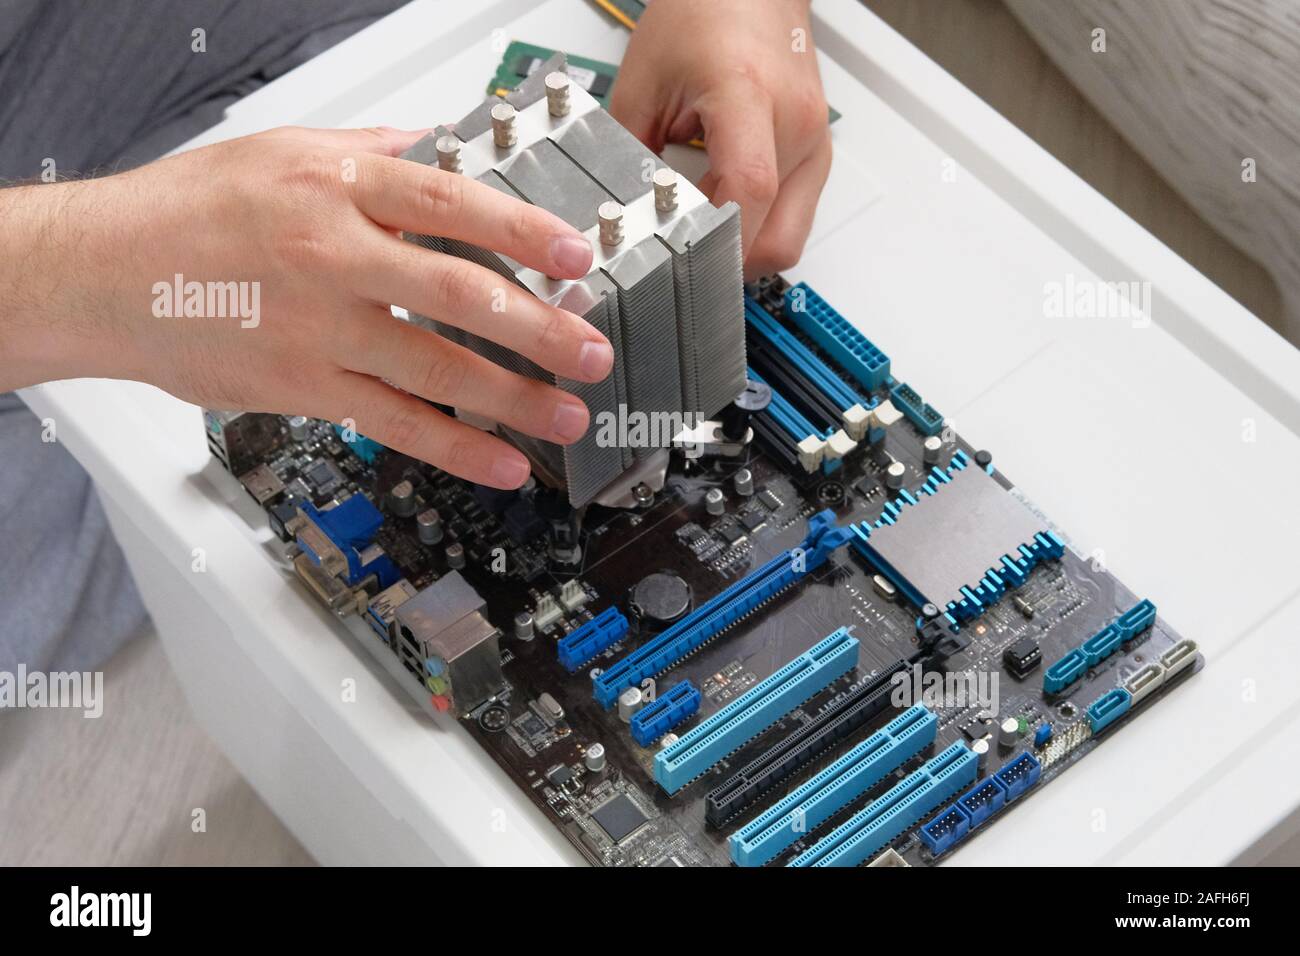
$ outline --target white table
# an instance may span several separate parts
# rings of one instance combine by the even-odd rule
[[[1206,653],[1207,669],[1000,827],[999,837],[970,844],[952,863],[1222,863],[1253,860],[1300,827],[1300,697],[1300,563],[1294,545],[1300,534],[1300,354],[852,0],[817,0],[815,26],[829,99],[845,116],[835,127],[836,160],[811,244],[794,277],[807,280],[892,356],[894,368],[981,447],[1088,553],[1101,548],[1110,567]],[[23,396],[94,475],[197,717],[301,841],[323,862],[563,863],[580,858],[453,721],[428,717],[278,569],[263,543],[268,535],[224,503],[242,497],[209,463],[197,410],[150,387],[83,379],[28,388]],[[617,62],[627,35],[581,0],[419,1],[237,104],[203,143],[279,124],[425,126],[455,118],[477,101],[508,40],[518,38]],[[1152,322],[1044,318],[1044,287],[1067,278],[1150,281]],[[205,549],[206,573],[192,571],[193,548]],[[347,679],[356,680],[356,702],[341,699]]]

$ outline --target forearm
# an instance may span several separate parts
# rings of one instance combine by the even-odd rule
[[[135,349],[122,333],[124,327],[110,320],[119,298],[120,284],[130,282],[125,265],[128,225],[120,222],[109,224],[104,206],[120,184],[104,180],[16,187],[0,191],[0,334],[0,391],[57,379],[85,376],[117,377],[129,374]]]

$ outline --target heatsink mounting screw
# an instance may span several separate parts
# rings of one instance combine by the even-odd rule
[[[491,111],[491,120],[495,145],[500,148],[509,148],[515,146],[518,138],[516,127],[516,109],[508,103],[503,102],[495,105]]]

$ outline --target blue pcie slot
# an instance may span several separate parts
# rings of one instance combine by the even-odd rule
[[[606,709],[611,708],[622,691],[662,672],[693,652],[788,586],[821,566],[832,551],[848,542],[849,529],[834,527],[834,513],[826,509],[809,520],[809,534],[798,548],[788,550],[777,556],[602,672],[593,679],[593,696]]]
[[[918,821],[974,781],[978,770],[978,759],[962,742],[953,744],[788,864],[794,867],[858,866],[907,831]]]
[[[1121,687],[1116,687],[1105,693],[1090,705],[1086,711],[1094,735],[1103,730],[1130,710],[1132,702],[1132,696],[1129,691]]]
[[[859,395],[818,357],[751,298],[746,297],[746,316],[749,326],[774,345],[843,411],[857,405],[867,409],[871,403]]]
[[[731,859],[739,866],[759,866],[771,860],[803,835],[812,831],[935,740],[938,718],[922,705],[912,707],[729,837]]]
[[[1025,793],[1040,780],[1042,765],[1032,753],[1024,752],[1007,763],[994,774],[960,797],[953,805],[920,828],[918,836],[934,856],[939,856],[964,839],[967,835],[999,810]]]
[[[1122,614],[1091,637],[1079,647],[1072,650],[1044,672],[1044,691],[1049,694],[1061,691],[1083,675],[1089,667],[1093,667],[1114,653],[1122,646],[1153,625],[1156,618],[1156,606],[1149,600],[1144,599]]]
[[[696,726],[655,755],[653,776],[663,789],[671,794],[705,772],[723,758],[855,666],[858,654],[858,641],[841,628]]]
[[[918,393],[905,383],[896,385],[891,390],[891,401],[918,429],[925,436],[935,436],[943,429],[944,417],[931,406],[923,401]]]
[[[811,338],[869,391],[875,391],[889,380],[890,359],[875,346],[851,323],[842,316],[806,283],[802,282],[786,291],[784,311],[797,327]]]
[[[617,607],[611,606],[567,635],[556,644],[559,662],[572,673],[623,638],[629,630],[629,622]]]
[[[697,712],[701,704],[702,694],[687,680],[683,680],[667,692],[634,714],[630,722],[630,734],[641,747],[648,747],[670,730]]]

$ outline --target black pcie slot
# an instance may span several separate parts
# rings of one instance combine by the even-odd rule
[[[842,427],[842,411],[782,353],[768,342],[755,335],[751,334],[747,352],[748,361],[770,386],[782,394],[817,427],[833,431]]]
[[[706,796],[705,809],[706,822],[713,827],[721,827],[758,801],[761,797],[837,743],[846,738],[887,707],[892,696],[894,675],[908,669],[908,661],[901,660],[843,697],[829,704],[808,723],[771,747],[737,772]]]

